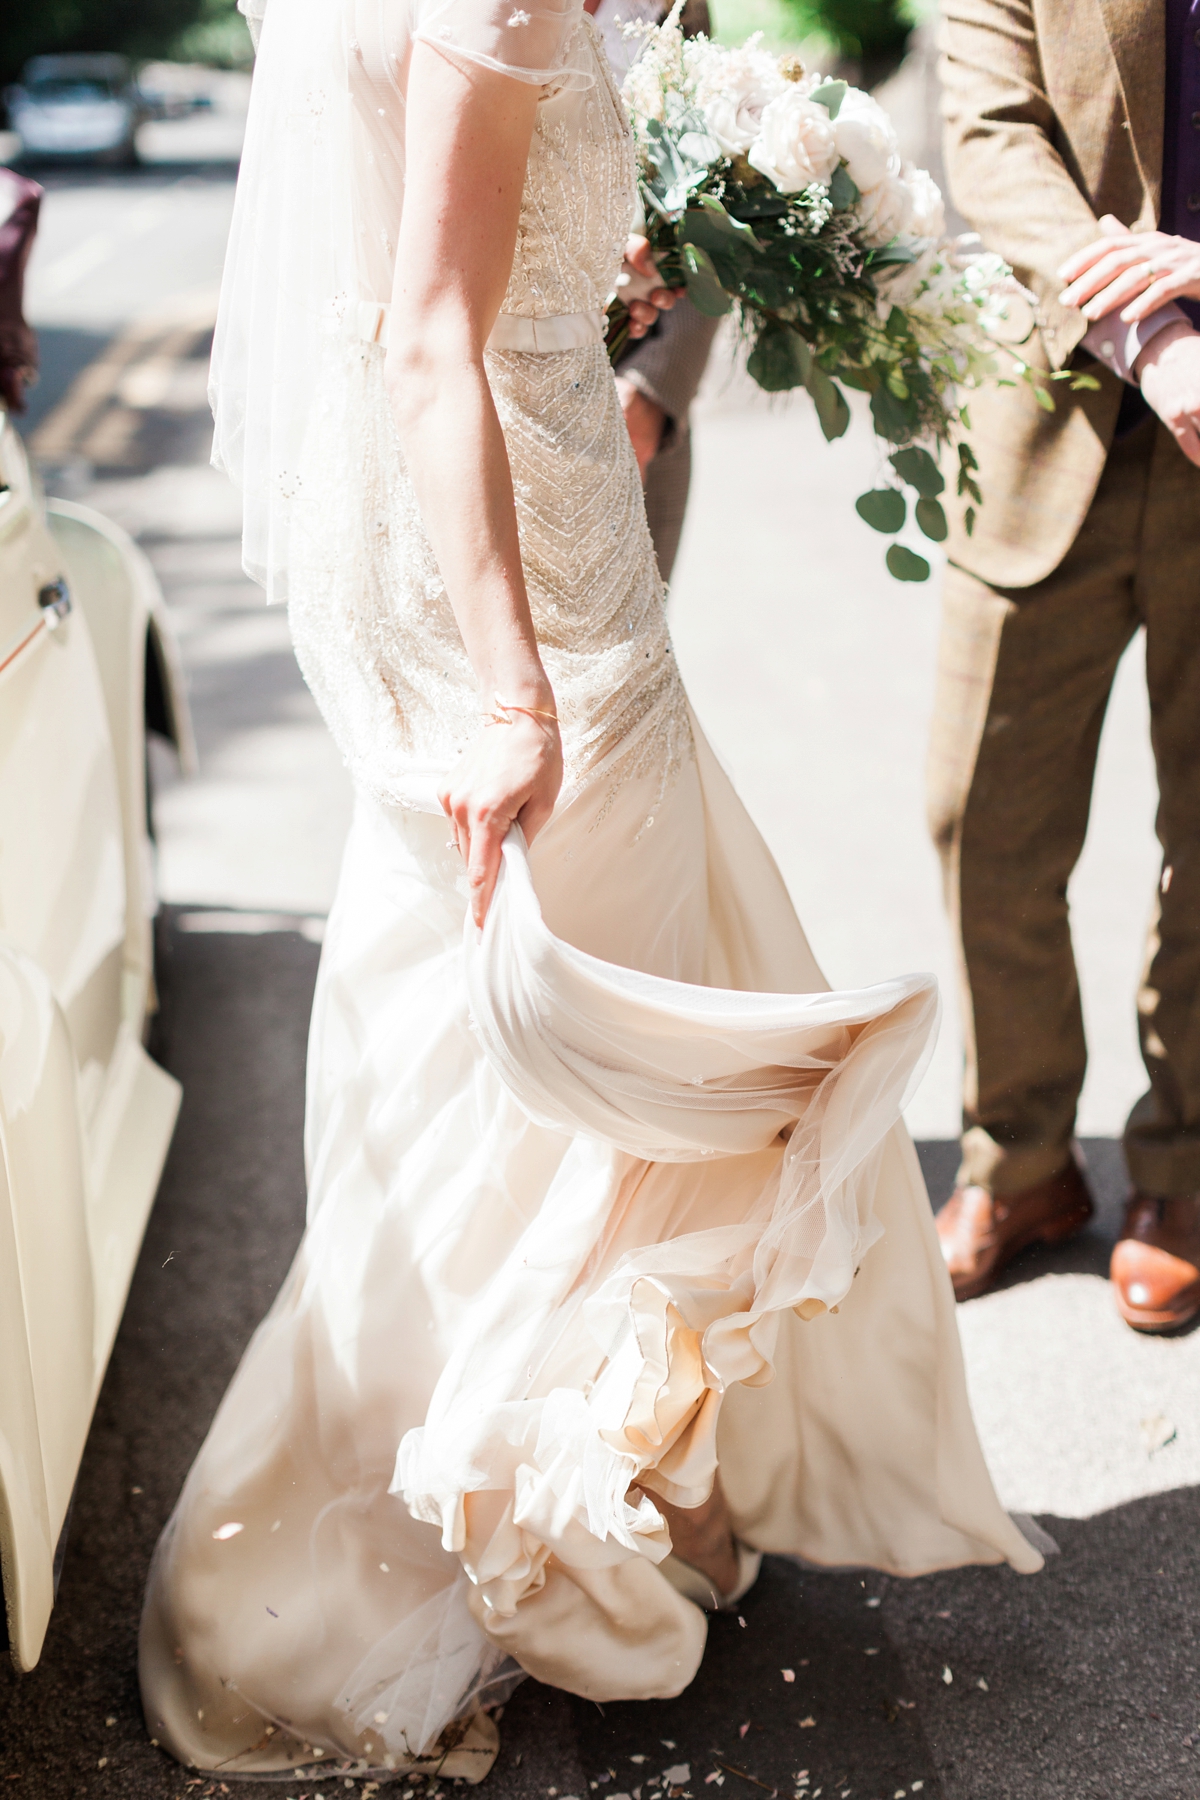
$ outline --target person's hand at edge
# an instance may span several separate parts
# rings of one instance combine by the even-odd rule
[[[1200,333],[1184,321],[1178,321],[1160,332],[1138,357],[1133,368],[1145,400],[1172,433],[1184,454],[1194,464],[1200,467]]]
[[[1121,308],[1121,318],[1127,325],[1141,321],[1168,303],[1186,298],[1200,299],[1200,245],[1192,240],[1160,232],[1133,233],[1110,214],[1099,219],[1102,236],[1063,263],[1058,274],[1068,284],[1059,299],[1064,306],[1078,307],[1089,320],[1096,321]]]
[[[663,284],[648,239],[633,233],[627,241],[618,292],[625,301],[630,317],[629,336],[635,340],[645,336],[656,321],[660,312],[671,310],[681,290],[672,289]]]

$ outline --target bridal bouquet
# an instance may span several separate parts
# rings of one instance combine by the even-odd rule
[[[941,193],[927,172],[901,162],[892,121],[874,99],[844,82],[809,73],[797,58],[770,55],[754,36],[737,50],[681,35],[678,3],[661,27],[629,27],[646,41],[623,87],[637,139],[644,226],[666,283],[685,286],[698,310],[713,317],[738,309],[751,377],[768,392],[806,387],[827,440],[842,436],[851,421],[843,386],[868,393],[874,430],[888,451],[881,483],[855,503],[870,526],[892,536],[905,526],[912,489],[916,524],[929,540],[947,537],[940,453],[947,448],[970,532],[981,497],[962,392],[989,380],[1030,382],[1040,404],[1053,411],[1048,380],[1095,385],[1093,377],[1049,375],[1004,352],[996,336],[1013,298],[1027,299],[1007,264],[972,238],[946,239]],[[925,558],[894,542],[885,561],[900,580],[925,580],[931,571]],[[609,349],[615,359],[628,338],[628,313],[619,295],[609,309]]]

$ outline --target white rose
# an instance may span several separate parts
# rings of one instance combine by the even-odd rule
[[[862,193],[877,188],[887,175],[899,175],[900,161],[894,128],[886,112],[869,95],[851,87],[845,94],[833,126],[838,155],[846,164],[851,178]]]
[[[945,209],[941,191],[927,171],[908,164],[901,175],[912,199],[912,211],[908,229],[916,238],[939,240],[945,232]]]
[[[744,155],[759,135],[764,108],[785,89],[785,84],[773,57],[750,47],[722,55],[719,62],[705,71],[697,86],[697,100],[710,132],[727,156]]]
[[[881,247],[908,230],[912,211],[912,198],[906,185],[895,174],[887,174],[874,187],[862,193],[856,209],[859,228],[866,243],[873,247]]]
[[[782,194],[796,193],[813,184],[828,185],[839,160],[833,126],[826,108],[805,98],[793,85],[767,105],[762,114],[761,131],[747,155],[751,165],[770,178]]]

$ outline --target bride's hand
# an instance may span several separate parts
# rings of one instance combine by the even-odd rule
[[[1063,263],[1058,275],[1069,284],[1060,297],[1062,305],[1078,307],[1093,322],[1121,307],[1121,318],[1126,324],[1140,321],[1170,301],[1200,297],[1200,245],[1190,240],[1155,231],[1132,233],[1110,214],[1099,220],[1102,237]]]
[[[498,703],[497,716],[507,716],[512,723],[488,723],[460,759],[439,791],[439,800],[452,823],[456,844],[466,864],[472,916],[477,927],[483,926],[498,874],[503,841],[513,821],[518,822],[529,844],[552,814],[564,776],[558,721],[515,709],[505,715]]]

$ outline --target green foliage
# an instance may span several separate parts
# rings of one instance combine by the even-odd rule
[[[912,25],[911,15],[903,0],[818,0],[817,10],[821,28],[832,38],[845,56],[868,59],[897,53],[902,49]]]
[[[37,5],[13,2],[0,10],[0,84],[18,80],[26,60],[39,54],[72,51],[117,51],[136,59],[164,57],[248,63],[250,38],[232,0],[37,0]],[[220,54],[203,54],[204,44]]]
[[[944,492],[945,481],[935,461],[928,451],[919,446],[911,446],[891,454],[888,460],[900,479],[916,489],[921,498],[935,500]]]
[[[888,549],[885,560],[889,572],[897,580],[912,582],[922,582],[929,578],[931,571],[929,561],[901,544],[893,544]]]
[[[798,334],[783,327],[769,325],[761,332],[748,360],[748,373],[765,392],[787,391],[806,384],[812,365],[811,350]]]
[[[925,537],[934,542],[941,543],[948,538],[948,525],[946,515],[940,501],[925,497],[918,499],[914,511],[916,522]]]
[[[903,494],[896,488],[883,488],[870,491],[860,496],[855,503],[858,514],[873,529],[882,533],[893,534],[903,529],[907,513],[906,503]]]

